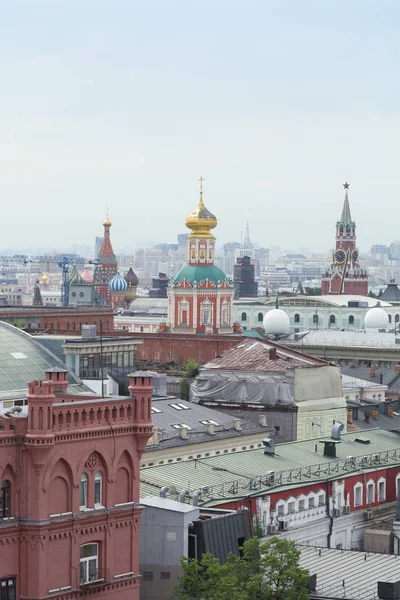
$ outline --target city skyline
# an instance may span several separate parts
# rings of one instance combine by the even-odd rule
[[[391,2],[367,3],[360,1],[333,3],[252,0],[245,12],[241,2],[203,2],[200,9],[188,2],[132,2],[117,0],[110,11],[109,2],[20,1],[4,7],[1,26],[2,79],[5,92],[0,99],[1,157],[0,191],[7,208],[7,227],[3,232],[2,248],[34,245],[39,235],[49,247],[67,246],[99,236],[106,206],[110,208],[116,248],[142,236],[159,241],[173,241],[198,199],[198,176],[204,175],[204,201],[220,221],[216,233],[219,245],[236,238],[247,218],[252,224],[252,237],[264,246],[307,247],[329,251],[343,200],[342,182],[349,180],[352,211],[357,224],[359,246],[364,250],[377,241],[397,239],[395,211],[400,190],[396,177],[400,124],[396,99],[399,87],[395,57],[399,44],[395,25],[400,9]]]

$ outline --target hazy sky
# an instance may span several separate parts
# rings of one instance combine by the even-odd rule
[[[239,239],[246,219],[250,222],[252,239],[265,246],[278,245],[285,248],[308,247],[317,250],[330,250],[343,200],[342,182],[350,181],[350,204],[357,226],[360,249],[400,238],[399,224],[400,96],[400,3],[396,0],[41,0],[14,0],[0,3],[0,192],[4,215],[0,248],[86,244],[102,233],[105,206],[109,206],[114,247],[134,247],[143,240],[175,242],[177,233],[184,232],[184,217],[195,208],[198,198],[198,176],[204,175],[204,203],[219,218],[218,243]]]

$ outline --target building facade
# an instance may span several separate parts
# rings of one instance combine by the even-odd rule
[[[46,381],[31,381],[28,386],[27,407],[0,415],[0,527],[0,583],[3,600],[12,600],[23,597],[44,599],[56,596],[65,600],[80,598],[85,594],[131,600],[139,600],[139,522],[142,509],[139,504],[139,481],[137,476],[140,458],[152,433],[151,414],[151,375],[145,372],[135,372],[130,377],[130,396],[101,399],[97,396],[67,394],[67,371],[57,370],[46,373]]]
[[[187,265],[171,280],[168,292],[168,310],[170,327],[172,332],[213,334],[216,333],[232,333],[232,316],[233,286],[222,270],[214,265],[215,238],[211,231],[217,224],[217,218],[204,206],[202,186],[201,186],[199,203],[197,209],[187,217],[185,224],[191,230],[187,242]]]
[[[348,197],[348,193],[349,183],[344,183],[345,197],[340,220],[336,223],[336,238],[332,264],[329,270],[322,276],[322,295],[331,294],[368,295],[368,273],[359,266],[359,253],[356,243],[356,225],[354,220],[352,220]]]

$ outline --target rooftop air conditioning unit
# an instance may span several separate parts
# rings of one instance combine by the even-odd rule
[[[341,508],[334,508],[333,511],[333,515],[334,517],[338,517],[341,516],[342,510]]]
[[[343,505],[343,514],[349,514],[350,512],[350,507],[349,505],[345,505],[344,507]]]
[[[267,528],[267,533],[270,534],[275,534],[277,531],[277,525],[275,524],[269,524]]]
[[[372,520],[373,516],[373,511],[369,509],[367,509],[365,513],[365,516],[366,520]]]
[[[288,521],[282,521],[281,524],[281,529],[285,531],[287,530],[289,525]]]

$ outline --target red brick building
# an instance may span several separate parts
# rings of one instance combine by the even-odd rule
[[[361,269],[359,262],[359,253],[356,243],[356,224],[351,215],[348,197],[348,192],[349,184],[344,183],[345,197],[340,220],[336,223],[336,239],[332,265],[328,271],[322,276],[322,295],[335,294],[358,295],[368,295],[368,275],[366,270]]]
[[[8,306],[0,308],[0,319],[11,324],[16,324],[27,331],[33,332],[40,331],[50,333],[76,335],[81,331],[82,325],[96,325],[98,334],[100,330],[100,320],[104,334],[114,332],[114,312],[111,307],[46,307],[36,306],[18,307]]]
[[[65,600],[79,598],[84,594],[128,600],[139,600],[139,522],[141,510],[139,503],[139,460],[152,433],[151,410],[151,376],[146,372],[135,372],[130,377],[129,397],[105,397],[68,395],[67,371],[57,370],[46,373],[47,380],[30,382],[26,407],[18,407],[0,416],[0,583],[2,600],[13,600],[17,598],[47,598],[56,596]]]

